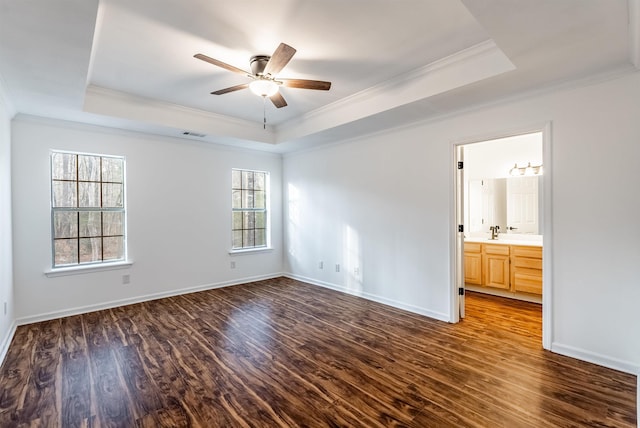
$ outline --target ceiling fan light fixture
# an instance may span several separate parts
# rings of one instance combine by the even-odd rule
[[[257,79],[252,81],[249,85],[250,90],[255,94],[262,97],[270,97],[274,95],[278,92],[278,85],[274,81],[265,79]]]

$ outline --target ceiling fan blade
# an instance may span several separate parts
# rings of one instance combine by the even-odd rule
[[[274,76],[282,70],[288,63],[297,51],[291,46],[281,43],[278,47],[274,52],[264,69],[264,75],[269,74]]]
[[[287,106],[287,103],[282,95],[278,92],[275,92],[277,93],[270,97],[270,99],[274,105],[275,107],[280,108]]]
[[[248,84],[242,84],[230,87],[212,92],[210,93],[213,95],[221,95],[232,92],[248,88],[250,84],[246,83]]]
[[[331,82],[325,81],[314,80],[298,79],[282,79],[278,78],[277,80],[282,82],[283,86],[287,87],[296,88],[318,90],[323,90],[325,91],[331,89]]]
[[[199,53],[194,55],[194,57],[201,60],[217,66],[233,72],[245,75],[250,75],[252,74],[236,67],[215,59]]]

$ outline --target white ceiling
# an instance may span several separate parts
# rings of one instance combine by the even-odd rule
[[[16,112],[281,152],[437,116],[574,81],[637,70],[640,54],[640,0],[272,0],[268,2],[249,0],[0,0],[0,77]],[[289,105],[280,109],[266,103],[267,130],[262,128],[264,102],[247,90],[216,96],[209,92],[249,81],[245,77],[193,58],[199,52],[248,71],[251,55],[272,53],[281,41],[297,48],[297,53],[279,76],[332,81],[330,92],[280,88]],[[199,133],[206,137],[183,137],[184,130]]]

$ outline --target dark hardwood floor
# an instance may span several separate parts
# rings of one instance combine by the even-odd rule
[[[435,427],[455,426],[502,427],[596,426],[632,427],[636,425],[636,377],[544,351],[541,347],[541,311],[539,305],[470,293],[467,298],[467,318],[455,326],[326,289],[284,278],[280,278],[138,304],[19,327],[0,372],[0,427],[27,426],[56,427],[374,427],[380,426]]]

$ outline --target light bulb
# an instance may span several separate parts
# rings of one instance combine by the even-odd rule
[[[264,79],[259,79],[252,81],[249,85],[250,90],[255,94],[262,97],[270,97],[278,92],[278,85],[274,82],[270,80]]]
[[[533,168],[531,167],[531,163],[529,162],[525,170],[525,175],[529,176],[534,174]]]

